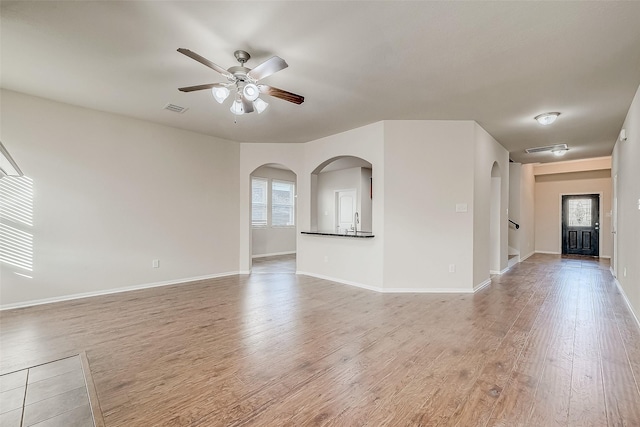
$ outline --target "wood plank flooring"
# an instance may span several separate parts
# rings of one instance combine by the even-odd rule
[[[640,426],[640,330],[625,305],[604,261],[536,254],[501,276],[494,277],[491,285],[475,294],[383,294],[290,273],[257,274],[230,277],[0,312],[1,375],[85,351],[106,427],[192,426]]]

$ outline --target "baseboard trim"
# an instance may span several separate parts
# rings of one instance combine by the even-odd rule
[[[287,251],[285,252],[279,252],[264,254],[252,255],[252,259],[259,258],[261,258],[273,256],[287,255],[296,254],[296,251]]]
[[[535,254],[535,252],[533,251],[531,252],[525,256],[520,258],[520,262],[522,262],[528,258]]]
[[[599,258],[607,259],[611,259],[611,256],[599,256]]]
[[[614,277],[614,281],[622,296],[632,316],[635,320],[639,328],[640,328],[640,320],[638,316],[635,312],[620,282]]]
[[[358,282],[354,282],[332,277],[301,271],[296,271],[296,274],[300,275],[304,275],[320,279],[356,287],[381,293],[457,293],[473,293],[473,289],[455,288],[384,288],[367,285]]]
[[[21,308],[67,301],[92,297],[139,290],[172,285],[184,284],[197,281],[217,278],[242,274],[236,271],[187,278],[137,285],[83,293],[74,294],[62,296],[22,302],[0,305],[0,311]]]
[[[308,272],[300,271],[296,271],[296,275],[304,275],[320,279],[334,282],[347,285],[365,289],[382,293],[383,292],[383,288],[373,286],[364,284],[357,282],[349,281],[333,277]]]
[[[533,252],[535,253],[542,254],[560,255],[561,255],[561,252],[547,251],[543,251],[537,250]]]
[[[490,285],[491,283],[491,278],[487,279],[474,288],[473,292],[475,293]]]
[[[519,264],[517,263],[512,265],[511,265],[504,269],[499,271],[497,270],[489,270],[489,274],[494,274],[501,275],[505,273],[510,270],[513,265]]]

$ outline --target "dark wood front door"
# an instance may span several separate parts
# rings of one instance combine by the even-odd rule
[[[599,212],[599,195],[595,194],[589,194],[585,195],[572,195],[562,196],[562,254],[570,254],[594,256],[599,256],[599,231],[600,227]]]

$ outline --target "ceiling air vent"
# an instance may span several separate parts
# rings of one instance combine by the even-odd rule
[[[174,104],[169,103],[164,106],[165,111],[166,110],[167,110],[181,114],[188,110],[188,108],[179,106]]]
[[[532,153],[549,152],[555,150],[567,150],[568,148],[567,144],[558,144],[556,145],[546,146],[542,147],[538,147],[525,149],[525,152],[530,154]]]

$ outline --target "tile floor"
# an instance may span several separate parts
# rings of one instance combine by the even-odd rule
[[[80,356],[75,356],[0,376],[0,427],[94,427],[94,423],[88,396],[87,389]]]

